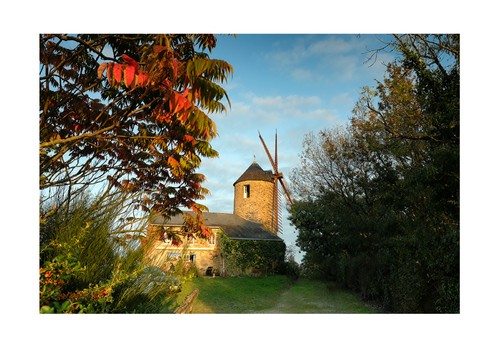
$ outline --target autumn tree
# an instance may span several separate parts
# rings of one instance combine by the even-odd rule
[[[180,208],[191,208],[197,217],[185,221],[192,226],[189,231],[207,235],[208,231],[201,221],[201,212],[207,209],[199,202],[208,191],[202,185],[206,177],[198,171],[202,159],[218,157],[210,142],[218,132],[210,114],[226,111],[228,96],[222,85],[232,73],[232,66],[225,61],[209,58],[216,45],[216,37],[212,35],[82,35],[40,34],[40,145],[40,312],[161,312],[166,299],[172,299],[167,282],[152,289],[148,286],[152,273],[146,271],[150,264],[147,255],[151,243],[144,240],[139,248],[136,236],[142,239],[148,215],[158,212],[168,217],[179,212]]]
[[[217,157],[217,153],[209,143],[218,131],[209,114],[226,110],[227,93],[221,86],[232,72],[232,66],[224,61],[210,58],[209,54],[216,45],[216,37],[212,35],[123,35],[119,34],[85,35],[43,34],[40,38],[40,186],[42,202],[52,199],[57,188],[66,188],[67,198],[59,207],[66,205],[77,195],[93,186],[106,186],[110,191],[114,189],[130,195],[130,200],[145,213],[158,212],[168,216],[177,213],[180,207],[190,208],[199,214],[205,208],[197,202],[208,192],[202,185],[205,177],[197,171],[203,158]]]
[[[406,312],[459,312],[459,37],[455,35],[394,35],[394,42],[387,44],[402,54],[393,62],[388,64],[385,78],[373,88],[364,88],[354,109],[350,124],[346,129],[324,130],[305,138],[301,166],[294,171],[292,178],[293,185],[304,198],[292,206],[291,219],[299,230],[298,245],[306,251],[305,266],[325,277],[335,280],[361,293],[365,298],[377,301],[389,311]]]

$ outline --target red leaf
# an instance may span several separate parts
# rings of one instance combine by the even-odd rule
[[[122,187],[125,189],[130,189],[134,186],[128,181],[130,180],[123,180],[122,183]]]
[[[138,70],[139,66],[137,62],[132,58],[125,54],[124,55],[123,53],[122,58],[127,64],[128,65],[133,66],[135,70]]]
[[[125,84],[127,87],[132,85],[132,84],[134,80],[136,68],[134,66],[130,65],[129,65],[125,67],[125,74],[124,78],[125,80]]]
[[[173,80],[175,81],[177,79],[178,69],[178,61],[177,59],[173,59],[172,63],[173,73]]]
[[[114,78],[117,83],[120,83],[122,78],[122,65],[120,64],[114,64],[113,69],[113,74]]]
[[[99,79],[102,78],[102,75],[104,71],[105,71],[108,66],[108,63],[102,63],[99,67],[97,73],[98,73],[98,77]]]
[[[189,109],[191,104],[187,98],[181,94],[177,92],[173,92],[173,97],[171,100],[171,108],[173,113],[176,113],[181,111],[185,111]]]
[[[137,84],[142,87],[147,85],[147,84],[149,80],[149,76],[145,73],[141,71],[141,72],[138,73],[137,80]]]
[[[169,90],[172,86],[171,82],[167,79],[166,79],[162,82],[163,86],[164,84]]]
[[[170,164],[173,167],[177,167],[179,166],[179,162],[171,156],[169,156],[167,161],[169,165]]]
[[[203,237],[208,238],[211,236],[211,228],[209,226],[205,226],[203,223],[201,226],[201,233]]]
[[[153,45],[153,49],[154,53],[158,53],[168,49],[166,46],[155,45],[154,47]]]
[[[112,62],[108,64],[107,75],[108,82],[110,85],[114,85],[113,84],[112,76],[115,63]]]

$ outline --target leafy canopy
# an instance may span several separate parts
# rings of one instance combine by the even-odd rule
[[[123,35],[119,34],[87,35],[42,34],[40,38],[40,186],[42,201],[50,199],[57,187],[69,188],[69,199],[93,185],[105,185],[129,194],[137,207],[145,212],[157,212],[169,215],[176,213],[183,205],[199,213],[205,208],[196,202],[208,192],[201,186],[206,177],[196,172],[203,157],[212,158],[218,155],[209,143],[218,132],[210,114],[225,111],[224,101],[229,102],[227,93],[221,86],[233,72],[232,66],[224,61],[210,58],[209,54],[216,45],[216,37],[212,35]]]
[[[388,65],[385,78],[373,88],[364,88],[354,109],[350,124],[344,129],[327,129],[305,137],[301,163],[292,173],[293,188],[303,198],[292,206],[290,219],[299,231],[297,243],[305,253],[303,264],[306,269],[324,278],[332,279],[360,292],[365,298],[377,301],[390,311],[407,312],[459,312],[459,110],[460,68],[458,35],[394,35],[394,41],[386,45],[401,53],[400,57]]]

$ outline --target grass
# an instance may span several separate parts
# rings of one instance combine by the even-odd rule
[[[184,285],[183,291],[177,298],[178,305],[195,288],[199,288],[199,295],[193,306],[192,313],[317,313],[376,313],[376,310],[360,300],[355,294],[332,285],[328,285],[324,282],[302,279],[293,283],[285,276],[269,276],[265,277],[196,278]]]

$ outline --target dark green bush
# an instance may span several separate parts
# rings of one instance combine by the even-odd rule
[[[301,270],[300,266],[297,262],[288,260],[283,263],[282,269],[278,273],[283,274],[293,281],[294,281],[298,280],[301,274]]]
[[[268,241],[246,240],[233,240],[221,233],[221,249],[228,269],[233,273],[244,273],[253,270],[257,270],[266,274],[276,273],[284,263],[286,247],[285,243],[281,241]]]

